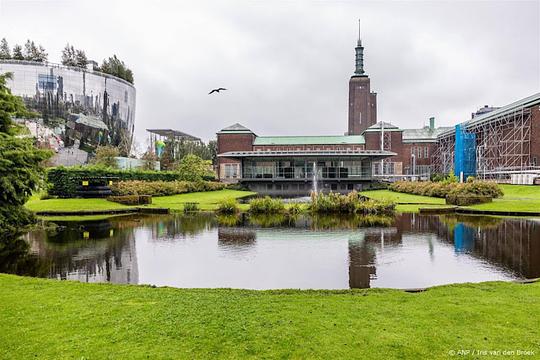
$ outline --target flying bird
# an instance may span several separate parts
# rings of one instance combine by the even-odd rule
[[[223,90],[228,90],[225,88],[219,87],[221,88],[213,89],[207,94],[211,94],[215,92],[219,93],[219,92]]]

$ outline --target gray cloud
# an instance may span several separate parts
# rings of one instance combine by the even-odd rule
[[[467,119],[472,111],[483,104],[502,105],[540,91],[540,1],[466,2],[404,2],[244,1],[211,2],[53,1],[0,1],[0,36],[5,36],[13,45],[31,38],[44,45],[49,52],[51,61],[59,61],[61,48],[68,42],[85,49],[90,57],[100,61],[114,52],[134,70],[137,93],[136,135],[142,143],[146,138],[145,127],[162,127],[179,129],[207,139],[212,138],[216,131],[234,122],[240,122],[260,134],[338,134],[346,132],[348,81],[353,70],[358,18],[362,18],[362,37],[365,48],[366,66],[374,91],[378,92],[379,118],[405,128],[422,126],[429,116],[436,116],[440,125],[451,125]],[[214,96],[207,95],[209,88],[225,86],[230,91]]]

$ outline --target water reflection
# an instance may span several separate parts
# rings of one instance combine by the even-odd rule
[[[89,282],[142,283],[183,287],[228,287],[261,289],[276,288],[315,288],[420,287],[446,283],[540,277],[540,222],[535,220],[446,215],[436,216],[405,214],[392,219],[319,217],[251,217],[244,215],[231,218],[215,217],[209,213],[187,216],[128,216],[88,222],[59,222],[56,229],[34,231],[25,235],[24,239],[4,241],[0,248],[0,271],[35,276],[77,280]]]

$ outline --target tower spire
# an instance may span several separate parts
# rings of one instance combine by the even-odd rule
[[[363,52],[364,48],[363,48],[361,39],[360,18],[359,20],[359,34],[358,38],[357,45],[355,48],[355,75],[363,75],[365,74],[363,61]]]

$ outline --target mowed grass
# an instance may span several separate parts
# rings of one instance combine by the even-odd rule
[[[219,201],[228,198],[233,198],[237,199],[255,194],[253,192],[233,190],[227,189],[223,190],[204,192],[198,192],[161,197],[154,197],[152,206],[157,207],[165,207],[174,210],[182,210],[185,202],[195,202],[199,203],[202,210],[215,210]],[[106,199],[83,199],[79,198],[73,199],[53,199],[41,200],[36,195],[27,202],[25,206],[32,211],[36,212],[45,211],[72,211],[97,210],[101,211],[128,208],[129,206],[107,201]]]
[[[83,283],[18,277],[10,275],[0,275],[0,325],[0,359],[42,358],[187,358],[249,358],[394,359],[447,358],[450,352],[464,349],[523,350],[540,351],[540,284],[485,283],[444,286],[413,294],[394,290],[373,289],[348,291],[258,291],[215,289],[182,289]]]
[[[239,199],[256,194],[254,192],[244,191],[226,189],[222,190],[205,192],[198,192],[161,197],[154,197],[153,202],[151,206],[169,208],[172,210],[183,210],[184,204],[188,202],[194,202],[198,203],[201,210],[210,211],[216,209],[219,202],[228,198]],[[247,203],[243,207],[247,208]]]
[[[397,204],[428,204],[445,205],[445,199],[438,198],[425,196],[394,192],[390,190],[373,190],[371,191],[365,191],[360,193],[360,194],[375,200],[387,200],[395,202]]]
[[[540,186],[514,185],[507,185],[500,185],[505,195],[499,199],[493,199],[493,202],[489,203],[470,206],[469,208],[481,210],[500,211],[538,212],[540,212]]]
[[[473,209],[482,210],[499,211],[504,212],[509,211],[532,212],[540,212],[540,186],[512,185],[501,184],[504,194],[503,198],[493,199],[493,203],[480,204],[467,207]],[[445,199],[394,192],[389,190],[376,190],[361,192],[361,194],[373,199],[380,200],[384,199],[396,202],[397,205],[396,210],[402,212],[418,212],[420,208],[433,207],[437,207],[445,204]]]

